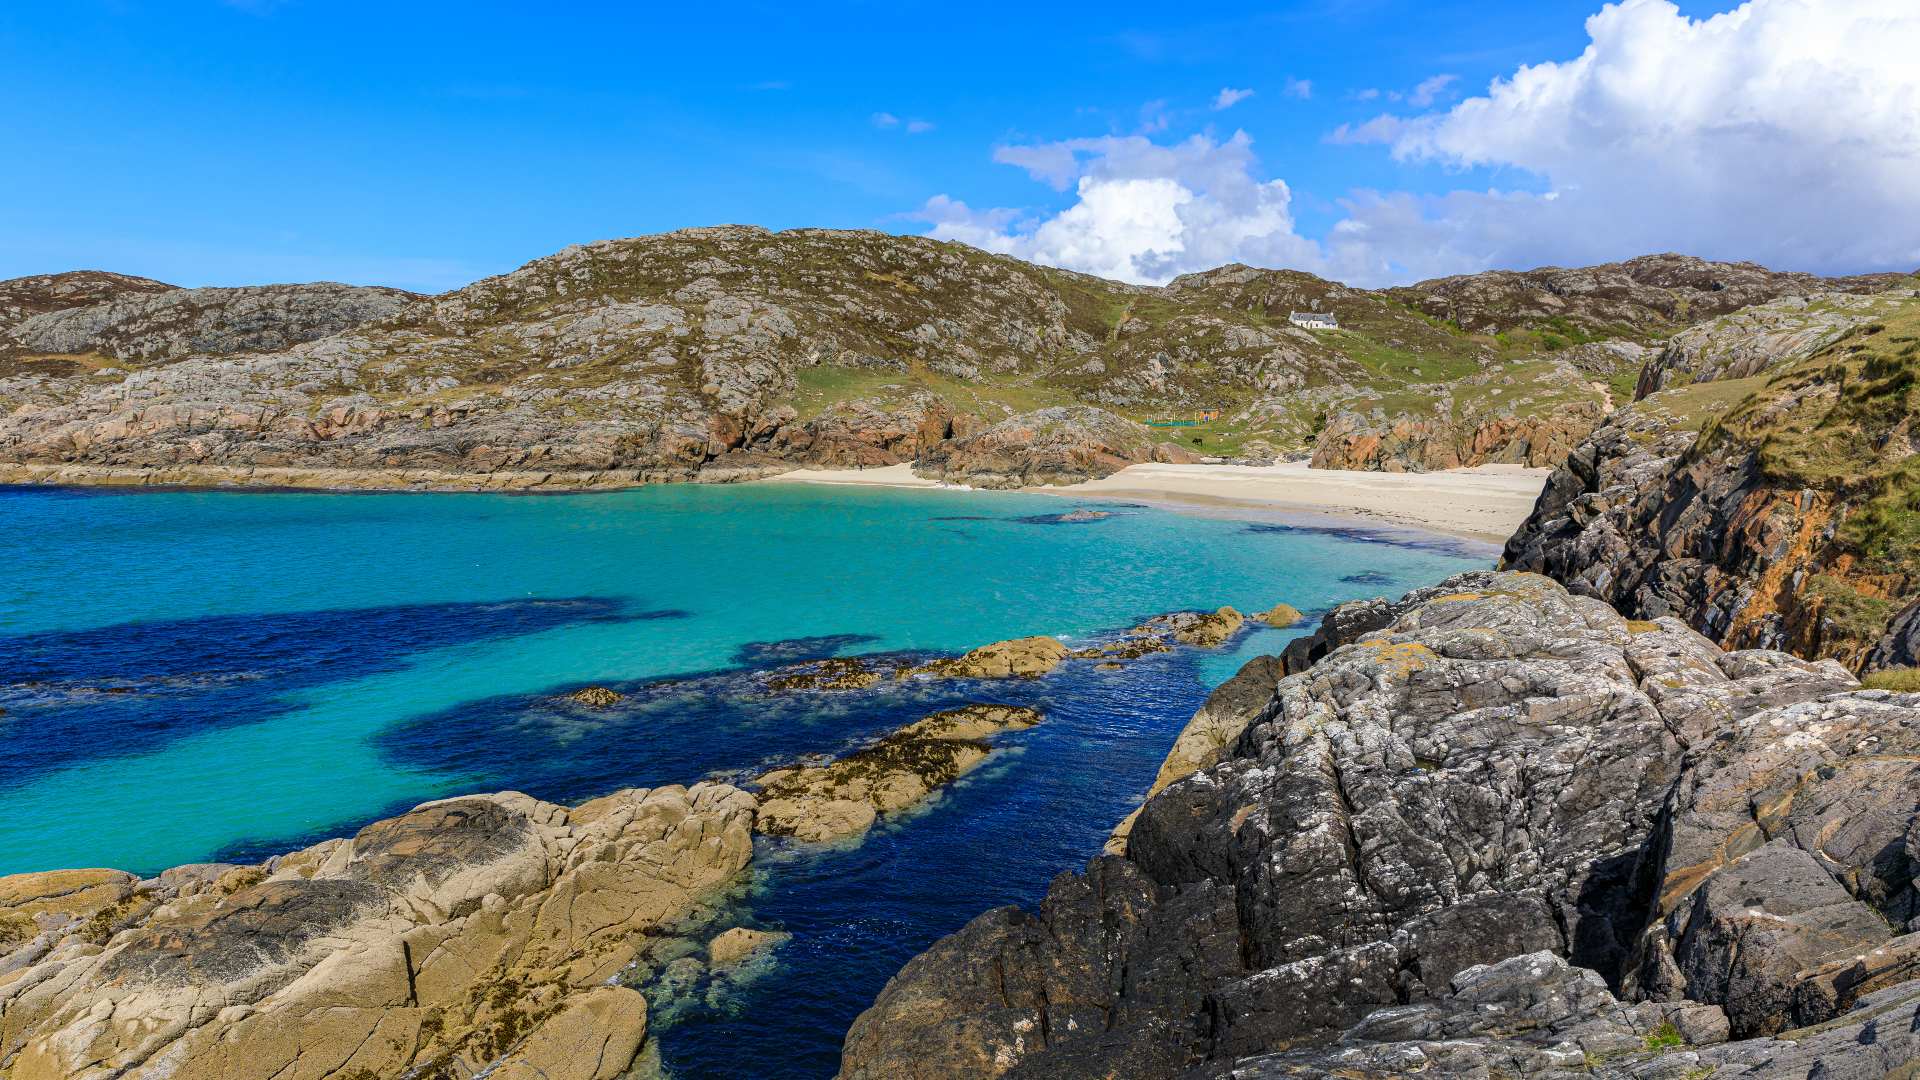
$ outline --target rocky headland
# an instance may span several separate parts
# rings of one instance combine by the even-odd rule
[[[1296,674],[1252,666],[1207,704],[1115,853],[1058,879],[1037,911],[993,910],[907,965],[847,1035],[844,1077],[1078,1076],[1809,1076],[1875,1076],[1920,1052],[1908,1021],[1920,1006],[1907,835],[1915,828],[1920,697],[1862,690],[1846,668],[1765,649],[1727,652],[1672,618],[1639,623],[1536,574],[1479,573],[1324,619],[1318,657]]]

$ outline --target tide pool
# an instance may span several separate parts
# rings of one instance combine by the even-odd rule
[[[950,651],[1037,632],[1083,640],[1173,609],[1289,603],[1311,612],[1354,597],[1397,593],[1491,561],[1489,553],[1451,544],[1092,503],[1111,517],[1060,522],[1079,503],[1042,495],[775,486],[657,488],[581,496],[142,493],[0,488],[0,874],[80,865],[148,872],[206,858],[254,859],[338,834],[432,797],[509,788],[572,802],[615,789],[741,774],[806,753],[833,752],[984,690],[976,686],[900,686],[869,693],[766,696],[746,676],[781,662],[835,654]],[[906,958],[992,905],[1036,901],[1054,873],[1080,867],[1145,789],[1173,737],[1211,687],[1298,632],[1256,629],[1220,652],[1179,651],[1104,673],[1084,664],[1042,681],[994,686],[993,699],[1039,705],[1048,719],[924,811],[887,824],[853,851],[767,848],[740,917],[796,934],[763,978],[713,995],[657,1026],[673,1076],[830,1076],[844,1027]],[[584,683],[610,683],[632,696],[600,716],[555,704],[556,694]]]

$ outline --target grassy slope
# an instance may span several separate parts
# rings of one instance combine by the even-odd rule
[[[1913,420],[1920,407],[1920,299],[1898,303],[1888,315],[1849,334],[1812,357],[1769,379],[1765,388],[1731,411],[1720,423],[1717,435],[1757,443],[1760,468],[1777,483],[1840,493],[1859,504],[1841,528],[1841,535],[1871,568],[1910,577],[1920,574],[1920,456],[1916,454]]]

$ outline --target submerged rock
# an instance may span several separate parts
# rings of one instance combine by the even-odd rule
[[[862,659],[854,657],[823,659],[771,677],[766,684],[768,689],[777,692],[827,690],[847,690],[866,689],[881,681],[882,675]]]
[[[97,870],[6,879],[48,929],[33,944],[0,949],[0,1059],[10,1080],[200,1077],[247,1080],[450,1074],[609,1080],[626,1072],[646,1040],[648,1003],[637,991],[606,984],[633,957],[639,935],[670,922],[749,864],[754,799],[731,786],[703,785],[625,790],[569,809],[511,793],[439,801],[253,868],[183,868],[140,883]]]
[[[1110,512],[1082,508],[1066,512],[1057,516],[1057,520],[1064,523],[1070,523],[1087,522],[1100,520],[1113,516]]]
[[[708,954],[711,965],[717,968],[736,965],[743,961],[772,949],[791,938],[790,933],[756,930],[743,927],[734,927],[714,937],[708,944]]]
[[[1039,711],[1021,706],[976,704],[936,713],[896,731],[872,745],[825,765],[775,769],[754,781],[761,790],[758,828],[765,833],[818,842],[862,834],[872,827],[879,815],[906,809],[985,761],[993,749],[985,739],[1001,732],[1032,727],[1043,719]]]

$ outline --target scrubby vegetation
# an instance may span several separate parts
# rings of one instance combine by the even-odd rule
[[[1912,418],[1920,407],[1920,301],[1908,299],[1893,306],[1887,318],[1862,326],[1809,358],[1766,380],[1764,386],[1703,432],[1701,449],[1710,450],[1732,438],[1754,447],[1758,466],[1772,482],[1843,495],[1857,507],[1840,524],[1839,537],[1854,549],[1867,569],[1911,579],[1920,573],[1920,432],[1912,431]]]

